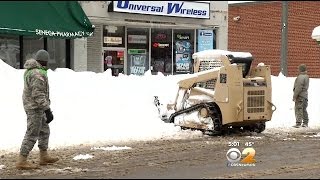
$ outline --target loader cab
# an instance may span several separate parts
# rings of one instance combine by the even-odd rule
[[[248,52],[238,52],[215,49],[211,49],[213,50],[206,50],[193,54],[194,66],[194,73],[199,72],[217,67],[221,67],[223,65],[222,64],[221,60],[217,59],[217,56],[222,55],[226,55],[231,63],[236,63],[234,64],[242,65],[243,69],[242,68],[243,74],[243,78],[244,78],[249,74],[253,58],[252,54]]]
[[[254,57],[250,56],[243,57],[230,54],[231,55],[227,55],[229,58],[231,63],[236,63],[234,64],[242,65],[243,69],[242,70],[243,74],[243,78],[245,78],[248,74],[250,70],[251,65],[253,60],[253,58]]]

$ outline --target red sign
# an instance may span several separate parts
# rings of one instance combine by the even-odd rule
[[[155,36],[155,40],[165,40],[167,37],[167,35],[163,33],[159,33]]]
[[[153,43],[153,47],[157,48],[159,45],[159,43]]]
[[[154,42],[152,46],[155,48],[165,48],[171,46],[167,43],[159,43],[155,42],[155,44]]]
[[[124,51],[117,51],[117,57],[124,57]]]

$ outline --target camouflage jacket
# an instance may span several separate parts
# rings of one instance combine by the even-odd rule
[[[49,85],[47,75],[47,69],[46,69],[40,65],[37,61],[33,59],[30,59],[25,62],[24,67],[26,70],[24,74],[24,80],[23,101],[23,105],[25,110],[36,109],[41,109],[46,110],[50,108],[49,89]]]
[[[293,93],[293,99],[297,99],[298,97],[299,96],[308,99],[308,95],[309,81],[309,77],[306,72],[300,72],[300,73],[295,80],[294,84]]]

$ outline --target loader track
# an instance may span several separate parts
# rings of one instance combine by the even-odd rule
[[[174,123],[174,118],[179,115],[186,113],[190,113],[190,112],[198,110],[201,108],[207,108],[209,111],[209,116],[212,118],[214,126],[214,130],[195,129],[195,128],[182,127],[183,129],[187,129],[200,130],[204,132],[206,131],[210,131],[211,134],[220,134],[222,129],[222,120],[221,115],[216,107],[214,103],[210,102],[211,103],[200,103],[187,108],[176,112],[172,114],[171,115],[168,120],[168,123]]]
[[[168,120],[169,123],[173,123],[174,122],[174,118],[179,115],[186,113],[188,113],[192,111],[196,110],[203,107],[206,107],[206,103],[199,103],[201,104],[197,104],[188,108],[178,111],[172,114],[171,115]]]
[[[174,123],[174,118],[179,115],[186,113],[190,113],[190,112],[199,110],[201,108],[207,108],[209,111],[209,115],[212,119],[214,127],[213,130],[208,130],[202,129],[192,128],[181,126],[179,126],[183,129],[199,130],[203,132],[204,133],[208,132],[211,135],[226,135],[246,133],[251,133],[255,132],[256,133],[260,133],[265,130],[265,122],[259,122],[257,123],[244,126],[238,126],[222,125],[222,116],[219,110],[216,105],[212,102],[207,102],[209,103],[200,103],[187,108],[176,112],[172,114],[171,115],[166,122],[169,123]]]

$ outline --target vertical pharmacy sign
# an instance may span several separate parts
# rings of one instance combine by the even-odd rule
[[[146,49],[128,49],[128,57],[131,65],[130,68],[130,74],[139,75],[144,75],[145,71],[145,65],[147,57],[146,58],[147,52],[146,54]]]

